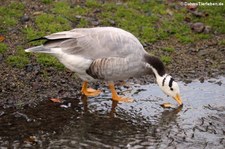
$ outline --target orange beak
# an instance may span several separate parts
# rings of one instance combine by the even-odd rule
[[[178,94],[174,97],[173,98],[175,99],[179,105],[183,105],[183,103],[179,94]]]

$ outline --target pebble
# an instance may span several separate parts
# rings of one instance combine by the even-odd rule
[[[184,80],[185,84],[188,84],[192,82],[192,80],[188,79],[186,79]]]
[[[210,26],[205,26],[204,33],[210,33],[212,29]]]
[[[198,56],[202,56],[209,55],[211,53],[216,53],[217,51],[217,49],[203,49],[205,50],[201,50],[198,52]]]
[[[83,17],[80,15],[76,15],[75,18],[77,19],[81,19]]]
[[[223,84],[221,83],[223,82],[219,81],[215,83],[218,84],[220,86]]]
[[[0,61],[4,60],[3,59],[3,55],[1,53],[0,55]]]
[[[225,64],[225,61],[221,61],[220,64]]]
[[[109,19],[108,22],[113,26],[117,25],[116,24],[114,20]]]
[[[188,10],[195,11],[197,9],[198,5],[187,5],[186,7]]]
[[[25,70],[28,72],[31,72],[33,69],[33,65],[31,64],[29,64],[25,66]]]
[[[220,66],[220,70],[221,69],[225,70],[225,64],[223,64]]]
[[[200,50],[197,48],[190,48],[189,50],[193,52],[198,52]]]
[[[194,22],[191,26],[191,28],[194,32],[201,33],[204,31],[205,27],[205,25],[203,23],[199,22],[195,23]]]
[[[95,21],[91,21],[91,24],[95,26],[97,26],[101,23],[97,20]]]
[[[29,16],[25,14],[25,16],[24,14],[21,18],[21,22],[24,23],[30,20],[30,17]]]
[[[204,77],[200,77],[199,79],[200,83],[204,83],[204,79],[205,81]]]

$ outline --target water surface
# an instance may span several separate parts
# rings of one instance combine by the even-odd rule
[[[65,98],[63,103],[54,103],[48,100],[41,102],[34,107],[8,108],[0,108],[0,146],[10,148],[66,148],[130,148],[134,149],[143,148],[199,148],[204,148],[208,149],[215,148],[221,149],[225,148],[225,77],[220,78],[207,80],[203,83],[197,81],[187,84],[179,82],[181,90],[184,106],[171,109],[164,109],[159,105],[165,102],[170,102],[176,106],[176,102],[172,99],[164,95],[156,84],[144,85],[133,84],[127,89],[122,87],[122,93],[135,99],[134,103],[115,103],[110,100],[110,93],[107,92],[98,97],[92,98],[81,97],[77,98]]]

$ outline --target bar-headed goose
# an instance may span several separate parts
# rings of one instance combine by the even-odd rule
[[[164,93],[172,97],[177,101],[179,105],[182,105],[182,101],[180,97],[180,93],[178,85],[170,75],[166,74],[163,63],[156,57],[149,55],[135,36],[128,32],[118,28],[110,27],[97,27],[95,28],[79,28],[68,31],[59,32],[34,40],[40,40],[44,39],[47,41],[42,45],[30,48],[25,50],[27,52],[34,52],[51,54],[57,58],[66,67],[72,71],[76,72],[80,78],[84,81],[82,87],[81,92],[87,96],[96,96],[100,94],[100,90],[95,90],[87,87],[89,82],[92,82],[98,80],[102,80],[107,82],[112,93],[112,99],[116,101],[121,101],[128,102],[133,100],[125,97],[119,97],[115,89],[113,81],[127,79],[131,77],[137,77],[153,73],[159,86]]]

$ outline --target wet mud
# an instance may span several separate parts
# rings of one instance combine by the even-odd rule
[[[129,148],[170,148],[201,148],[210,149],[212,148],[221,149],[225,148],[225,77],[219,77],[221,78],[206,80],[202,84],[198,79],[188,84],[179,82],[182,94],[184,105],[183,107],[177,107],[169,109],[165,109],[160,106],[162,103],[169,102],[176,106],[175,101],[163,94],[156,84],[143,85],[135,84],[130,84],[129,87],[119,87],[120,94],[131,97],[135,99],[133,103],[120,103],[112,102],[110,98],[110,93],[105,88],[105,93],[98,97],[88,98],[84,96],[79,96],[75,98],[63,98],[63,103],[55,103],[49,100],[44,100],[35,105],[28,105],[20,107],[0,107],[0,146],[8,148]]]

